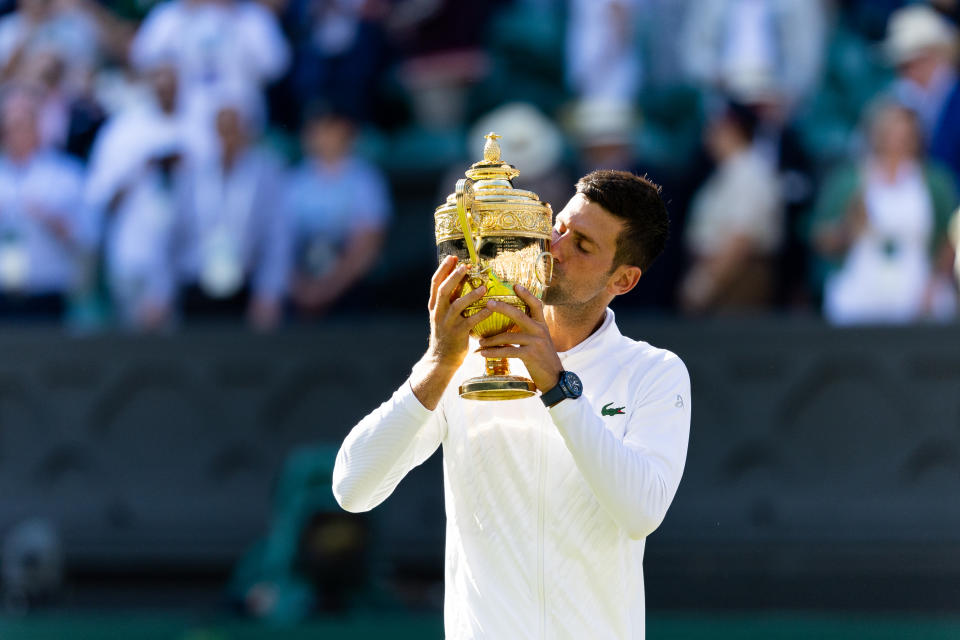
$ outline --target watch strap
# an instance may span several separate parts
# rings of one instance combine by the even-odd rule
[[[565,372],[561,372],[558,382],[554,387],[541,394],[541,400],[548,409],[567,397],[562,386],[563,374]]]
[[[541,399],[544,404],[547,408],[551,408],[560,402],[565,399],[577,399],[582,393],[582,384],[578,376],[572,372],[561,370],[557,385],[542,394]]]

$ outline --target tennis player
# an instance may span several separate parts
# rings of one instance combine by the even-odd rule
[[[510,305],[491,301],[483,312],[465,319],[461,312],[483,294],[483,287],[460,298],[451,298],[466,273],[465,266],[448,257],[433,275],[429,305],[431,328],[428,350],[393,396],[354,427],[340,448],[334,473],[334,493],[341,507],[353,512],[369,511],[387,498],[406,474],[443,446],[446,515],[445,626],[447,639],[622,639],[644,637],[644,589],[642,567],[645,539],[662,521],[678,487],[685,462],[691,412],[690,383],[686,367],[676,355],[621,335],[608,304],[632,290],[665,245],[669,219],[656,184],[627,172],[603,170],[588,174],[577,183],[577,193],[556,217],[551,249],[555,259],[554,278],[541,301],[519,286],[515,290],[531,309],[529,317]],[[459,398],[459,382],[483,372],[485,356],[518,358],[542,394],[522,400],[483,402]],[[470,328],[494,311],[513,317],[519,330],[471,342]]]

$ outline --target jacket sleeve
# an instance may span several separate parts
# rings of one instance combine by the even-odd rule
[[[685,463],[691,413],[690,383],[687,371],[681,360],[671,355],[657,371],[657,377],[629,409],[626,428],[622,436],[608,429],[601,417],[586,397],[563,401],[551,408],[549,412],[579,470],[603,507],[633,539],[645,538],[660,525],[677,490]]]
[[[333,474],[333,493],[339,505],[351,513],[368,511],[388,498],[405,475],[432,455],[440,445],[443,435],[442,411],[432,412],[424,407],[414,395],[408,380],[385,402],[359,422],[346,437],[338,453]]]

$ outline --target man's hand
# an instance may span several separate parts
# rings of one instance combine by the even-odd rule
[[[411,380],[412,389],[420,402],[428,409],[433,410],[456,371],[464,361],[469,348],[469,333],[480,322],[492,315],[492,310],[484,309],[469,318],[464,318],[462,314],[467,307],[481,298],[487,289],[482,286],[459,298],[454,297],[467,273],[467,265],[457,265],[457,258],[449,255],[436,270],[431,281],[431,293],[428,305],[431,328],[429,346],[426,354],[415,367]]]
[[[517,330],[508,331],[480,340],[481,352],[484,357],[495,358],[505,357],[522,359],[533,381],[541,392],[546,392],[556,386],[563,368],[551,338],[544,316],[542,302],[521,285],[514,285],[514,291],[526,304],[530,311],[530,317],[511,304],[498,301],[489,301],[487,308],[507,316],[515,322]]]

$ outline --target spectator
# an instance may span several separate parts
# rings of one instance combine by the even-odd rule
[[[245,313],[250,324],[261,331],[275,328],[281,320],[281,307],[289,272],[290,241],[288,217],[279,202],[280,163],[270,152],[251,144],[252,126],[250,117],[237,102],[229,102],[216,109],[216,129],[219,141],[218,155],[214,160],[204,157],[194,161],[184,172],[178,199],[178,216],[173,239],[182,291],[182,310],[186,320],[239,318]]]
[[[82,205],[83,173],[81,167],[63,154],[41,148],[37,120],[38,102],[32,94],[18,88],[9,88],[0,105],[0,129],[2,133],[3,151],[0,161],[0,316],[49,320],[61,319],[65,308],[67,295],[80,286],[94,236],[92,220]]]
[[[263,120],[263,91],[265,84],[279,77],[287,67],[290,51],[275,16],[255,0],[169,0],[153,9],[144,21],[131,46],[131,61],[139,68],[149,67],[156,60],[172,60],[178,69],[181,105],[192,129],[192,138],[206,143],[206,152],[215,157],[218,143],[211,127],[220,96],[229,93],[244,101],[240,107],[258,122]]]
[[[791,307],[802,307],[809,304],[806,275],[808,250],[805,237],[799,232],[800,221],[809,213],[815,193],[815,168],[796,125],[792,119],[788,98],[780,92],[779,84],[772,78],[757,75],[750,78],[748,83],[742,82],[733,89],[736,93],[736,100],[755,114],[757,122],[752,146],[756,153],[776,171],[783,214],[782,244],[778,253],[775,284],[777,305]]]
[[[778,91],[794,107],[810,95],[819,80],[825,46],[825,8],[822,0],[704,0],[690,3],[687,19],[681,39],[681,54],[688,75],[695,82],[726,95],[737,85],[757,75],[775,78],[779,84]]]
[[[287,188],[287,207],[292,217],[294,232],[295,262],[292,286],[292,297],[297,310],[307,316],[316,316],[325,313],[371,269],[379,256],[390,214],[390,198],[385,180],[377,168],[353,154],[355,123],[346,115],[317,109],[307,115],[303,135],[303,145],[306,155],[304,162],[293,172]]]
[[[159,65],[146,74],[153,94],[147,103],[135,105],[113,117],[98,136],[91,160],[87,194],[88,201],[104,220],[106,275],[112,302],[123,325],[147,330],[165,328],[171,322],[173,297],[175,287],[170,236],[175,216],[175,171],[187,151],[187,140],[182,117],[177,112],[177,81],[175,69],[169,65]]]
[[[103,112],[92,96],[92,77],[100,60],[102,28],[85,9],[86,5],[48,0],[25,0],[20,2],[18,10],[0,20],[0,78],[28,85],[37,93],[40,102],[38,120],[42,146],[54,145],[84,159],[96,130],[103,121]]]
[[[887,56],[897,69],[897,79],[894,85],[894,94],[905,105],[916,112],[932,158],[940,161],[952,169],[956,181],[960,181],[960,79],[953,64],[957,33],[948,21],[928,6],[914,5],[895,11],[889,19],[887,39],[884,44]]]
[[[49,0],[19,0],[17,11],[0,18],[0,79],[9,80],[18,77],[23,65],[39,54],[52,55],[66,65],[65,75],[70,83],[82,83],[98,62],[99,52],[98,44],[99,34],[96,22],[79,7],[74,4]]]
[[[741,105],[732,104],[709,124],[706,133],[706,146],[718,166],[694,197],[689,214],[686,240],[693,262],[681,286],[681,303],[685,311],[692,313],[727,310],[736,311],[764,308],[771,303],[774,285],[774,259],[781,241],[783,212],[777,177],[773,166],[762,158],[752,146],[758,119],[753,111]]]
[[[897,104],[889,103],[875,107],[869,122],[870,151],[859,164],[836,171],[827,181],[818,199],[812,222],[812,245],[824,262],[825,278],[823,307],[826,318],[836,324],[869,323],[903,323],[930,317],[950,317],[955,309],[951,282],[952,252],[945,238],[949,216],[957,203],[956,191],[948,172],[926,162],[921,154],[922,139],[917,118],[913,112]]]
[[[637,98],[642,79],[642,68],[637,35],[638,11],[641,0],[570,0],[566,42],[566,72],[568,85],[577,96],[585,99],[629,102]]]
[[[18,79],[18,84],[27,85],[36,94],[39,102],[38,122],[42,145],[57,147],[82,160],[87,158],[95,135],[105,119],[104,111],[93,94],[93,86],[67,82],[66,74],[68,65],[55,51],[36,53],[23,63]]]

